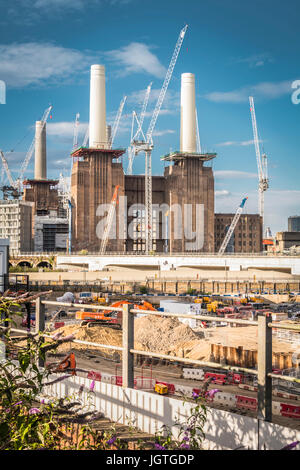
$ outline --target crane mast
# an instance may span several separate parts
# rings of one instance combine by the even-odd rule
[[[141,134],[145,141],[146,139],[143,133],[142,128],[145,116],[148,103],[152,85],[152,81],[147,87],[139,119],[136,113],[137,112],[133,111],[131,132],[130,145],[128,148],[128,163],[127,174],[132,175],[133,162],[135,156],[134,145],[134,141],[138,140]],[[138,128],[135,134],[133,135],[135,121],[137,122]]]
[[[107,221],[104,231],[101,243],[100,250],[100,255],[106,254],[105,253],[111,228],[117,202],[118,191],[120,186],[118,184],[115,188],[108,212]]]
[[[11,173],[9,169],[7,161],[2,150],[0,150],[0,154],[2,162],[3,168],[4,168],[7,175],[7,177],[12,188],[16,187],[15,186],[15,182],[12,177]]]
[[[262,218],[262,223],[264,228],[264,195],[265,191],[269,188],[269,183],[267,167],[267,156],[265,153],[261,156],[259,141],[257,126],[256,115],[255,111],[254,100],[252,96],[250,96],[249,99],[251,116],[253,132],[255,150],[257,163],[259,184],[258,185],[259,214]]]
[[[248,198],[247,197],[242,200],[242,201],[236,212],[234,217],[228,230],[220,248],[218,253],[219,255],[223,255],[227,247],[229,242],[238,222],[241,215],[243,211],[244,206]]]
[[[109,144],[109,148],[112,148],[114,141],[119,125],[120,120],[122,115],[123,110],[127,97],[128,96],[124,96],[121,101],[112,129],[111,137],[108,143]]]
[[[79,122],[80,114],[78,113],[76,113],[75,121],[74,125],[73,142],[73,150],[75,150],[78,146],[78,138],[79,126]]]

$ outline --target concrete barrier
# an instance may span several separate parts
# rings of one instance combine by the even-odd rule
[[[183,378],[187,379],[202,380],[204,379],[204,371],[203,369],[187,368],[183,368]]]
[[[102,411],[106,417],[120,423],[134,425],[144,432],[153,434],[164,425],[170,426],[174,435],[178,435],[178,428],[174,425],[177,419],[184,424],[194,404],[187,402],[183,404],[181,400],[139,390],[125,388],[98,381],[95,384],[94,392],[90,393],[89,388],[91,380],[77,376],[68,378],[64,381],[45,387],[45,395],[62,398],[77,395],[82,384],[85,388],[81,395],[83,402],[87,404],[93,401],[98,411]],[[261,422],[258,428],[257,419],[222,410],[208,408],[208,415],[204,430],[206,437],[203,444],[204,448],[213,450],[222,449],[234,449],[242,447],[249,449],[259,449],[277,450],[294,441],[300,441],[300,431],[266,422]],[[60,376],[52,374],[51,378],[57,378]]]

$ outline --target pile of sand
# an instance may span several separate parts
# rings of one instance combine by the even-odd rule
[[[102,326],[94,326],[90,328],[86,326],[81,327],[78,325],[69,325],[55,330],[55,333],[60,332],[62,333],[62,337],[67,336],[73,334],[75,339],[79,340],[86,341],[108,345],[122,346],[122,332],[118,330],[114,330],[110,328]],[[96,350],[101,351],[104,355],[111,356],[116,350],[105,349],[105,348],[88,346],[83,344],[72,343],[67,342],[60,345],[57,350],[60,352],[67,351],[71,349],[84,350]]]
[[[188,354],[199,341],[199,335],[194,333],[192,329],[175,318],[171,318],[152,316],[145,316],[140,318],[135,319],[135,341],[134,343],[135,349],[150,351],[166,354],[177,355],[181,356]],[[67,325],[54,332],[61,332],[63,336],[74,335],[76,339],[96,343],[122,346],[122,331],[112,329],[112,328],[101,326],[94,326],[90,328],[86,326],[81,327],[78,325]],[[78,349],[82,350],[91,349],[100,350],[107,353],[113,353],[114,351],[101,348],[72,343],[72,349]],[[66,351],[70,349],[70,343],[63,343],[58,349],[58,351]]]
[[[199,335],[194,332],[189,326],[184,324],[175,318],[153,316],[149,315],[135,320],[135,349],[157,352],[162,354],[177,355],[181,357],[185,354],[186,355],[199,341]]]
[[[204,338],[204,333],[195,333],[189,326],[184,324],[175,318],[155,316],[150,315],[135,319],[135,338],[134,345],[135,349],[148,351],[200,360],[209,360],[210,352],[210,344],[220,344],[227,346],[237,347],[242,346],[246,349],[257,350],[257,327],[253,326],[241,327],[222,327],[206,330],[210,333],[207,339]],[[90,328],[86,326],[82,327],[78,325],[69,325],[56,330],[62,332],[64,337],[73,333],[76,339],[103,344],[122,346],[122,331],[102,326],[94,326]],[[294,348],[291,344],[282,342],[273,337],[273,352],[291,352]],[[110,357],[115,351],[98,347],[93,347],[72,343],[72,349],[89,350],[98,350]],[[69,351],[71,343],[64,343],[59,347],[58,351]]]

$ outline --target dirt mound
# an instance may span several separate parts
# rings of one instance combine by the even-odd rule
[[[86,326],[81,327],[78,325],[69,325],[56,330],[55,333],[62,332],[62,337],[67,336],[73,334],[77,340],[87,341],[91,342],[116,346],[122,346],[122,331],[114,330],[108,327],[100,326],[94,326],[90,328]],[[58,352],[67,351],[72,347],[72,349],[85,350],[97,350],[102,352],[105,356],[109,357],[116,351],[113,350],[97,347],[74,343],[64,343],[59,346]]]
[[[186,357],[195,346],[199,344],[199,335],[194,333],[192,329],[175,318],[158,317],[150,315],[135,319],[135,349],[150,351],[166,354],[177,355],[181,357]],[[117,330],[102,326],[94,326],[90,328],[86,326],[81,327],[78,325],[69,325],[56,330],[56,332],[62,332],[63,336],[74,334],[75,339],[103,344],[122,346],[122,332]],[[110,355],[115,351],[101,348],[102,347],[95,347],[73,343],[72,349],[93,349],[102,351]],[[70,343],[64,343],[59,347],[58,351],[66,351],[70,349]]]
[[[177,355],[181,357],[194,347],[199,341],[199,337],[192,329],[175,318],[153,316],[149,315],[149,316],[139,318],[135,320],[135,349],[144,350],[156,352],[164,354]]]

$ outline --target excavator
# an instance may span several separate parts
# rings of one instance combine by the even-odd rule
[[[126,304],[131,304],[132,302],[126,300],[122,300],[111,304],[111,310],[87,311],[76,311],[76,319],[81,321],[80,326],[86,325],[89,327],[96,325],[102,325],[114,328],[115,329],[122,329],[122,312],[113,310],[115,308],[119,308]],[[152,304],[146,301],[143,301],[138,303],[134,304],[134,309],[137,309],[147,311],[147,310],[156,311]]]

